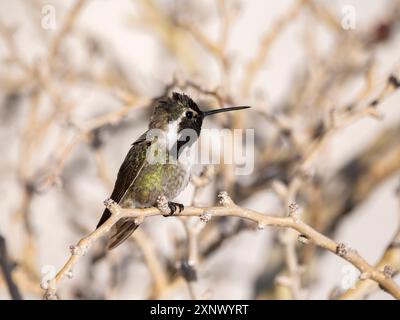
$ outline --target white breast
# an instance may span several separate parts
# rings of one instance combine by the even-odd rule
[[[179,157],[178,161],[178,165],[182,167],[187,173],[187,175],[184,180],[185,181],[184,185],[185,187],[190,178],[191,170],[196,158],[195,152],[197,148],[197,141],[190,146],[184,149]],[[171,150],[175,144],[179,137],[177,133],[179,124],[181,120],[181,118],[169,123],[165,131],[164,132],[162,141],[159,141],[168,149],[166,150]]]
[[[167,127],[166,136],[166,142],[169,147],[170,147],[169,150],[174,145],[178,138],[178,134],[177,136],[179,121],[181,120],[175,120],[177,121],[170,122]]]

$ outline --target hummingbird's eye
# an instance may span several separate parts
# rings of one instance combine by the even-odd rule
[[[191,111],[187,111],[185,115],[187,119],[192,119],[193,117],[193,112]]]

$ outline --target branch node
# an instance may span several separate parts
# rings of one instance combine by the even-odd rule
[[[70,270],[66,273],[66,276],[70,279],[74,278],[73,277],[73,272],[74,271]]]
[[[119,206],[113,199],[109,198],[105,200],[103,202],[107,209],[109,209],[111,213],[115,215],[119,215],[120,211],[120,207]]]
[[[310,239],[306,236],[304,234],[300,234],[297,239],[300,243],[304,244],[308,244],[310,243]]]
[[[385,265],[383,271],[383,275],[387,278],[392,278],[395,273],[395,268],[394,270],[393,266],[389,265]]]
[[[257,226],[258,230],[264,230],[265,228],[265,224],[264,223],[260,221]]]
[[[234,203],[226,191],[223,191],[219,193],[218,196],[220,204],[225,207],[229,207],[234,205]]]
[[[349,250],[346,245],[347,244],[341,243],[339,243],[336,248],[336,254],[340,256],[340,257],[344,257],[348,254],[348,250]]]
[[[110,198],[106,198],[108,199],[105,199],[103,203],[105,207],[106,206],[108,209],[112,209],[111,208],[115,203],[116,205],[115,201]]]
[[[199,219],[200,217],[200,221],[203,221],[201,222],[207,223],[211,220],[212,216],[210,212],[209,211],[205,211],[200,215]]]
[[[159,196],[157,199],[157,207],[160,211],[161,213],[165,215],[169,215],[171,210],[170,209],[168,205],[168,199],[164,196]]]
[[[70,251],[72,255],[84,256],[86,253],[88,249],[88,247],[86,246],[74,245],[70,245]]]
[[[52,278],[45,282],[42,282],[41,284],[41,288],[45,290],[46,290],[44,295],[43,298],[43,299],[48,300],[58,300],[59,298],[56,293],[56,279],[54,278]]]
[[[289,205],[289,217],[291,217],[292,218],[294,222],[298,222],[300,220],[299,205],[296,203],[294,202]]]

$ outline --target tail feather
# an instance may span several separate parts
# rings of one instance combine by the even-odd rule
[[[103,213],[100,220],[97,225],[96,228],[96,229],[100,227],[111,215],[111,212],[106,208],[103,212]]]
[[[139,225],[134,222],[134,219],[130,218],[121,218],[112,228],[112,229],[108,242],[108,249],[110,250],[115,248],[118,246],[128,238],[129,238]]]

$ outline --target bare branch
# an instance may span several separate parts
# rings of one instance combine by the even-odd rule
[[[400,289],[395,282],[381,271],[372,266],[354,250],[332,240],[298,219],[291,217],[278,217],[264,214],[248,209],[237,207],[226,193],[224,191],[219,195],[222,206],[216,207],[203,208],[189,207],[174,216],[196,217],[200,217],[206,212],[214,216],[234,216],[255,222],[259,225],[286,228],[292,229],[307,237],[314,244],[335,254],[344,259],[352,264],[370,279],[375,281],[386,291],[397,299],[400,299]],[[126,217],[134,218],[139,223],[150,217],[164,214],[158,208],[134,209],[128,209],[122,208],[116,203],[110,199],[104,202],[113,215],[100,227],[71,247],[71,255],[65,264],[57,274],[55,278],[48,283],[48,287],[46,291],[45,298],[56,298],[56,287],[64,277],[70,272],[81,256],[87,252],[94,241],[107,233],[114,224],[121,218]]]

